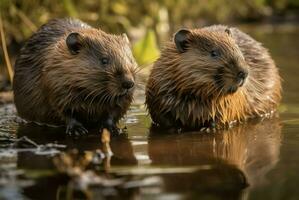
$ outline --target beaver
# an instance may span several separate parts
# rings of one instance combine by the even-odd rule
[[[107,127],[110,131],[114,132],[118,130],[116,124],[128,109],[133,97],[135,78],[137,65],[132,55],[130,47],[130,42],[125,34],[119,35],[108,34],[101,30],[93,28],[87,24],[79,20],[75,19],[66,18],[64,19],[54,19],[39,28],[37,32],[31,36],[22,48],[19,55],[16,60],[13,85],[14,99],[18,114],[27,121],[56,126],[66,125],[66,133],[72,135],[79,135],[88,133],[88,127],[97,125],[100,127]]]
[[[278,70],[267,49],[248,35],[236,28],[223,25],[214,25],[198,29],[182,29],[175,33],[173,40],[167,43],[161,53],[160,58],[156,61],[150,74],[146,88],[146,104],[153,121],[159,127],[173,127],[189,129],[196,129],[206,127],[221,128],[236,122],[244,121],[250,118],[267,115],[274,112],[281,99],[281,81]]]

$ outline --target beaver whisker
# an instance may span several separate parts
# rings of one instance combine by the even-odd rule
[[[109,102],[108,100],[110,96],[113,96],[108,92],[104,92],[106,93],[100,94],[103,96],[98,95],[100,96],[100,99],[98,103],[103,104]]]
[[[225,87],[221,87],[219,91],[219,92],[216,93],[215,98],[217,101],[219,99],[223,92],[224,88]]]
[[[93,97],[89,103],[89,107],[92,107],[92,105],[95,99],[101,95],[104,94],[104,97],[106,95],[107,97],[107,93],[101,92],[103,93],[98,93],[97,95],[93,96]],[[101,101],[102,102],[101,98],[102,100],[102,96],[99,101],[99,102],[97,102],[98,105],[102,105],[102,104]]]
[[[115,96],[110,96],[109,101],[111,107],[112,107],[116,104],[118,103],[115,101]],[[115,104],[113,103],[111,102],[115,102]]]
[[[82,92],[85,92],[86,90],[87,94],[84,99],[85,102],[90,96],[91,96],[96,94],[96,96],[102,94],[100,93],[104,93],[106,91],[104,90],[95,89],[89,90],[90,89],[86,89]]]
[[[96,99],[100,99],[99,100],[103,97],[101,96],[109,95],[105,92],[99,92],[94,95],[93,96],[90,101],[89,106],[91,106]]]
[[[136,86],[135,87],[139,89],[143,89],[141,90],[145,89],[146,86],[143,84],[136,84]]]
[[[133,69],[132,70],[133,74],[135,75],[144,69],[140,66],[138,67],[137,67]]]
[[[209,94],[214,93],[217,89],[218,88],[212,86],[206,89],[206,93]]]

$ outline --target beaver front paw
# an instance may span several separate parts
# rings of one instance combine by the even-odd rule
[[[89,131],[85,128],[84,127],[81,123],[74,119],[69,119],[71,120],[68,120],[66,127],[66,134],[72,136],[79,136],[86,135],[88,132]]]

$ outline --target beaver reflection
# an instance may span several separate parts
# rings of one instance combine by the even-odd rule
[[[237,190],[245,187],[248,182],[251,188],[265,183],[265,176],[267,172],[274,167],[279,158],[279,153],[281,138],[281,127],[278,119],[272,119],[257,123],[252,122],[235,127],[227,130],[219,131],[215,133],[201,133],[195,132],[191,133],[168,135],[162,134],[156,130],[152,129],[151,132],[148,147],[149,155],[153,165],[199,166],[204,165],[212,166],[211,170],[207,170],[199,171],[193,174],[171,175],[165,176],[165,183],[166,189],[178,191],[184,189],[192,191],[202,189],[213,190],[214,195],[216,190],[225,190],[229,187]],[[246,178],[245,183],[243,178]]]

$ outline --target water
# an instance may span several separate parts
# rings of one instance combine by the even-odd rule
[[[125,135],[111,139],[111,148],[114,154],[110,160],[106,158],[99,162],[93,161],[93,165],[85,168],[97,173],[90,176],[85,172],[86,177],[100,177],[102,182],[78,192],[73,188],[78,188],[78,183],[87,183],[76,177],[72,179],[56,172],[57,165],[53,164],[53,159],[59,157],[58,151],[68,152],[72,149],[77,149],[81,152],[86,152],[93,155],[96,150],[104,148],[97,133],[78,139],[65,137],[63,129],[56,129],[31,125],[19,125],[15,121],[13,105],[1,106],[2,117],[0,121],[1,127],[0,133],[8,139],[0,142],[0,176],[0,199],[172,199],[299,199],[299,192],[297,188],[299,181],[299,99],[297,79],[299,60],[299,28],[295,26],[254,26],[241,27],[270,49],[271,54],[279,67],[283,82],[283,101],[279,108],[280,114],[278,118],[259,120],[223,131],[214,133],[204,133],[192,132],[185,134],[165,134],[150,128],[150,120],[142,104],[142,95],[137,99],[139,103],[133,105],[122,125],[128,127]],[[36,143],[26,142],[7,149],[11,142],[25,135]],[[51,142],[55,148],[40,146]],[[60,162],[68,160],[66,155]],[[78,161],[79,157],[72,158]]]

